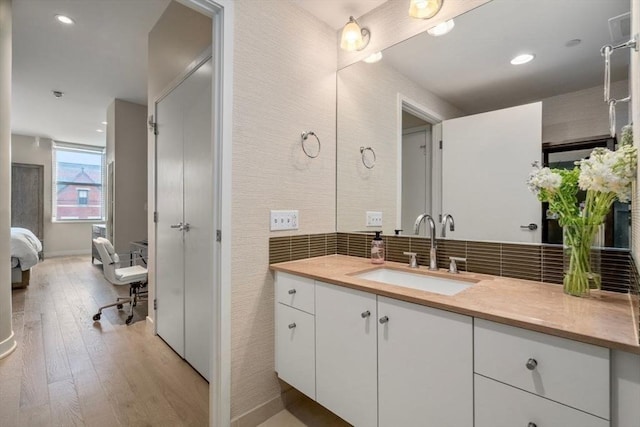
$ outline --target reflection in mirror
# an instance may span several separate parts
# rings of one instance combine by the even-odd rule
[[[608,109],[603,100],[603,62],[599,49],[606,44],[614,44],[630,36],[619,29],[628,28],[629,0],[563,0],[494,0],[457,18],[452,32],[440,37],[432,37],[425,32],[383,51],[383,59],[375,64],[357,63],[338,71],[337,231],[373,231],[381,227],[366,227],[365,211],[383,212],[383,233],[392,234],[395,229],[403,229],[402,234],[412,234],[413,222],[420,213],[429,213],[437,222],[446,213],[455,217],[455,231],[447,232],[447,238],[473,240],[528,242],[553,242],[558,238],[551,219],[545,217],[543,208],[527,190],[525,181],[533,160],[552,160],[559,152],[543,159],[543,147],[556,146],[580,155],[587,154],[567,146],[567,141],[598,141],[608,132]],[[612,96],[627,97],[628,52],[612,56]],[[624,247],[628,230],[628,205],[618,206],[606,245]],[[377,154],[376,168],[368,169],[363,166],[359,151],[360,146],[372,147]],[[527,64],[515,66],[508,62],[520,53],[534,53],[535,59]],[[515,214],[515,208],[526,198],[533,202],[533,213]],[[618,128],[628,122],[627,104],[618,104]],[[527,130],[513,120],[527,110]],[[482,126],[458,129],[458,124],[477,123]],[[456,132],[468,140],[463,143],[455,136]],[[511,127],[511,136],[500,135]]]

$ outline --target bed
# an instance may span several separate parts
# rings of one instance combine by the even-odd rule
[[[22,288],[28,286],[30,278],[30,269],[38,263],[40,259],[40,254],[42,250],[42,243],[30,230],[18,227],[11,227],[11,264],[12,288]]]

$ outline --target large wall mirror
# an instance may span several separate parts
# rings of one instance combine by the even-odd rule
[[[614,146],[615,140],[609,137],[608,106],[603,100],[603,60],[600,48],[629,38],[629,0],[493,0],[455,19],[454,30],[437,38],[425,32],[384,50],[378,63],[359,62],[339,70],[337,77],[338,94],[337,123],[337,230],[341,232],[369,232],[382,229],[383,233],[414,235],[414,221],[423,212],[433,216],[440,239],[442,216],[452,214],[456,230],[447,232],[446,238],[469,240],[540,243],[561,243],[561,231],[525,185],[532,161],[542,161],[553,166],[571,166],[573,161],[588,155],[593,146]],[[617,204],[606,242],[608,246],[628,247],[629,206]],[[613,55],[612,94],[619,99],[628,95],[628,52]],[[521,53],[535,54],[532,62],[513,66],[509,60]],[[618,127],[628,122],[628,104],[617,105]],[[382,226],[367,224],[368,212],[382,212]],[[423,225],[417,232],[429,236],[429,227]]]

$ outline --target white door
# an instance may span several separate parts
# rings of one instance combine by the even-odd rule
[[[442,175],[442,213],[454,215],[455,223],[455,232],[448,232],[447,236],[457,239],[541,243],[541,204],[525,185],[532,162],[541,159],[542,104],[538,102],[511,108],[443,121]],[[525,228],[530,224],[535,224],[536,230]]]
[[[377,310],[379,319],[385,319],[384,323],[378,322],[378,427],[412,426],[473,427],[473,351],[472,344],[473,334],[471,317],[379,296]]]
[[[316,401],[356,427],[376,426],[377,422],[376,345],[376,295],[328,284],[316,282]]]
[[[212,315],[213,259],[213,163],[211,145],[212,60],[208,60],[156,105],[156,114],[158,125],[157,148],[157,277],[156,281],[157,309],[157,332],[167,343],[202,375],[209,380],[210,343]]]
[[[158,134],[156,138],[156,209],[158,216],[156,227],[156,289],[157,309],[156,314],[157,332],[180,356],[184,358],[184,246],[183,233],[179,227],[183,220],[183,132],[182,109],[184,101],[184,94],[182,84],[156,105],[156,118],[158,125]]]
[[[412,234],[415,221],[418,216],[425,212],[431,214],[431,168],[430,149],[431,133],[429,129],[425,129],[403,134],[402,141],[402,199],[401,228],[404,234]]]
[[[210,343],[212,320],[213,246],[214,239],[213,226],[213,172],[211,111],[212,101],[212,59],[198,69],[187,81],[190,91],[189,102],[184,105],[184,221],[189,224],[189,231],[185,233],[185,359],[206,378],[209,379]]]

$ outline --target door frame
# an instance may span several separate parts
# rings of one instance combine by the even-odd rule
[[[231,291],[231,215],[232,137],[233,77],[234,4],[232,0],[177,0],[182,4],[212,18],[212,44],[210,53],[213,58],[212,92],[212,151],[214,160],[213,169],[213,198],[215,207],[212,218],[213,229],[217,231],[219,237],[213,247],[213,260],[212,264],[214,283],[211,305],[213,314],[212,325],[210,374],[212,379],[209,385],[209,425],[213,427],[229,427],[231,423],[231,357],[230,323]],[[156,207],[155,196],[153,209],[149,209],[149,233],[155,233],[155,224],[153,216]],[[155,181],[151,190],[155,195]],[[152,173],[155,180],[155,162]],[[160,99],[155,99],[153,107],[158,103]],[[155,161],[155,145],[152,156]],[[163,91],[163,96],[169,91]],[[153,259],[154,269],[156,264]]]

